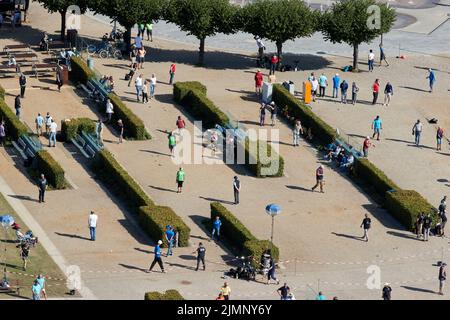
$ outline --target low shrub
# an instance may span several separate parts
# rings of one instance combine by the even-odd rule
[[[284,159],[278,154],[272,148],[270,143],[260,140],[252,141],[248,138],[246,138],[244,147],[245,151],[246,162],[247,166],[254,175],[258,177],[279,177],[283,176],[284,172]]]
[[[159,240],[163,240],[164,245],[167,246],[165,238],[166,225],[172,225],[178,233],[178,245],[181,247],[185,247],[189,246],[190,229],[174,211],[172,208],[164,206],[144,206],[139,208],[139,223],[150,237],[156,241]]]
[[[354,172],[356,176],[364,180],[365,182],[374,187],[374,188],[380,195],[384,197],[386,195],[386,191],[393,190],[400,190],[400,188],[391,180],[387,177],[385,173],[378,168],[367,159],[363,158],[355,159],[354,166]]]
[[[184,298],[177,290],[171,289],[172,290],[168,290],[164,293],[156,292],[149,292],[145,293],[144,300],[185,300]]]
[[[13,111],[9,107],[4,100],[0,99],[0,121],[4,120],[5,126],[6,135],[10,137],[14,140],[16,140],[22,135],[28,133],[28,129],[18,118]]]
[[[48,182],[53,188],[58,189],[63,189],[66,187],[65,174],[64,170],[62,168],[46,150],[42,150],[37,152],[35,157],[37,169],[39,172],[39,174],[44,174]]]
[[[199,82],[197,81],[192,81],[190,82],[176,82],[173,87],[173,93],[175,101],[179,103],[183,103],[184,98],[186,97],[189,92],[190,91],[199,90],[202,94],[206,95],[207,94],[207,90],[205,86]]]
[[[72,57],[71,60],[71,70],[69,74],[71,81],[78,83],[86,84],[89,81],[95,78],[95,74],[93,70],[90,69],[81,57]]]
[[[76,118],[74,119],[67,119],[61,121],[61,134],[63,141],[69,141],[76,137],[76,135],[81,133],[83,131],[87,133],[95,133],[96,124],[94,120],[87,118]]]

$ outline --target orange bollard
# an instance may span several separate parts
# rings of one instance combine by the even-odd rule
[[[310,82],[309,81],[305,81],[304,83],[303,81],[303,101],[306,105],[307,104],[311,103],[311,93],[312,87]]]

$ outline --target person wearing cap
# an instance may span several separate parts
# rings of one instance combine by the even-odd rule
[[[241,183],[238,177],[236,176],[234,176],[233,184],[234,198],[234,203],[235,205],[239,204],[239,196],[241,188]]]
[[[365,217],[362,222],[360,226],[361,227],[363,227],[364,232],[364,236],[363,234],[362,239],[365,239],[366,242],[368,242],[368,234],[371,224],[371,220],[368,216],[368,214],[365,214]]]
[[[337,72],[333,78],[332,77],[333,87],[333,93],[332,97],[334,98],[338,98],[338,94],[340,86],[340,78],[338,73]]]
[[[382,299],[385,300],[391,300],[391,296],[392,288],[391,288],[389,283],[385,283],[382,289]]]
[[[257,95],[261,95],[262,91],[263,77],[263,75],[260,69],[258,69],[256,73],[254,78],[255,84],[255,92]]]
[[[94,212],[95,211],[91,211],[88,220],[88,225],[90,232],[90,239],[91,241],[95,241],[96,239],[96,229],[97,225],[98,217]]]
[[[178,188],[177,193],[182,193],[182,189],[185,177],[185,173],[182,167],[181,166],[177,172],[176,176],[176,180]]]
[[[369,149],[371,145],[371,141],[369,136],[367,136],[363,143],[363,154],[366,159],[368,157]]]
[[[152,270],[156,263],[158,263],[160,267],[162,272],[165,273],[165,272],[163,264],[161,257],[161,250],[162,240],[158,240],[156,247],[155,245],[154,254],[154,259],[150,266],[150,268],[146,271],[147,273],[152,272]]]
[[[443,295],[443,289],[445,284],[446,278],[446,268],[447,264],[445,262],[443,263],[442,263],[439,269],[439,277],[438,275],[439,283],[439,290],[438,294],[441,295]]]
[[[323,188],[324,177],[324,173],[323,169],[324,169],[323,165],[320,165],[316,170],[316,185],[310,190],[314,191],[319,185],[320,187],[320,192],[323,193],[324,193]]]

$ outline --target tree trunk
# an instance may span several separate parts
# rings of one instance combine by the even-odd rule
[[[126,27],[126,28],[125,32],[123,36],[124,44],[124,50],[127,55],[128,55],[131,50],[131,40],[132,26],[130,27]]]
[[[61,41],[65,41],[65,37],[66,23],[66,17],[67,9],[63,9],[65,10],[60,11],[61,17],[61,29],[60,31]]]
[[[200,41],[199,51],[198,62],[199,65],[203,65],[204,63],[205,45],[205,38],[201,38]]]
[[[282,56],[282,49],[283,43],[281,41],[277,41],[276,43],[277,49],[277,55],[280,60],[281,60]]]
[[[358,44],[354,44],[353,47],[353,71],[358,71],[358,60],[359,46]]]

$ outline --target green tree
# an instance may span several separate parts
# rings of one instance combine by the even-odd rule
[[[318,14],[310,9],[302,0],[258,0],[244,7],[239,17],[240,24],[243,31],[250,33],[261,38],[275,42],[278,56],[282,57],[282,47],[285,42],[289,40],[293,40],[300,37],[310,37],[316,30],[317,20]]]
[[[44,8],[48,10],[48,12],[54,13],[58,12],[61,16],[61,21],[60,32],[61,40],[63,41],[65,40],[66,18],[67,11],[68,7],[72,5],[76,5],[80,8],[81,12],[79,13],[84,13],[86,9],[88,0],[36,0],[44,6]]]
[[[157,22],[161,17],[167,1],[165,0],[89,0],[90,2],[89,7],[96,13],[106,15],[112,19],[116,19],[121,26],[125,28],[124,40],[126,53],[130,51],[131,43],[131,32],[134,25],[141,22]]]
[[[229,34],[237,31],[235,20],[236,14],[238,11],[238,7],[231,5],[228,0],[168,0],[168,5],[164,15],[164,19],[179,26],[181,30],[186,32],[190,35],[193,35],[200,40],[199,53],[199,64],[203,64],[204,60],[205,43],[205,39],[218,33],[222,33]]]
[[[332,8],[323,14],[321,20],[320,28],[325,38],[333,43],[340,43],[345,42],[353,47],[353,70],[358,71],[358,63],[359,45],[362,43],[367,43],[384,33],[389,32],[395,22],[396,16],[395,10],[389,7],[385,4],[379,4],[374,0],[344,0],[334,4]]]

